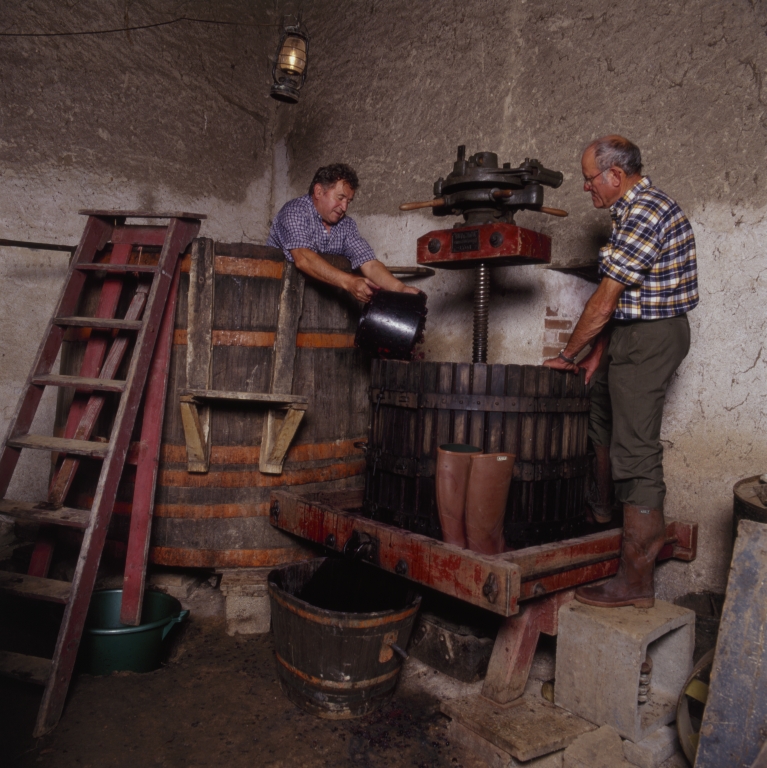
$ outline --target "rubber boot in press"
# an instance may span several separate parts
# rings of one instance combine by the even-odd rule
[[[612,518],[613,486],[609,446],[594,445],[595,461],[595,484],[596,498],[589,498],[588,503],[596,523],[605,524],[610,522]]]
[[[616,607],[632,605],[639,608],[653,608],[655,598],[654,581],[655,560],[665,542],[665,524],[662,510],[624,504],[624,518],[623,537],[620,562],[618,572],[614,578],[602,585],[591,587],[579,587],[575,593],[576,599],[582,603],[603,607]]]
[[[485,554],[500,554],[506,550],[503,532],[504,519],[515,456],[507,453],[493,453],[472,456],[466,499],[466,532],[468,548],[473,551]]]
[[[435,480],[437,505],[443,541],[463,548],[467,546],[465,526],[465,503],[471,458],[481,454],[481,448],[463,444],[444,444],[438,447]]]

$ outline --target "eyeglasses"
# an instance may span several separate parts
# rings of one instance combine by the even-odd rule
[[[593,186],[593,180],[599,176],[603,175],[607,171],[600,171],[597,173],[590,177],[584,177],[583,182],[584,186]]]

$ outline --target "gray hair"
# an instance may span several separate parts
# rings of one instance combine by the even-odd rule
[[[586,149],[593,148],[596,167],[603,173],[611,167],[616,166],[622,169],[627,176],[631,176],[642,173],[642,167],[641,153],[638,147],[623,136],[611,135],[595,140]]]

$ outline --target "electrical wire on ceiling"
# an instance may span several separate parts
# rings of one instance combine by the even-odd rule
[[[171,20],[149,24],[123,27],[111,29],[64,32],[38,32],[30,33],[0,32],[0,37],[60,37],[109,34],[137,31],[167,26],[183,22],[219,25],[255,27],[280,27],[282,24],[222,21],[182,16]]]

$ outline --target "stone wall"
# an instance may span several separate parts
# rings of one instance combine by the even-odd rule
[[[595,211],[581,187],[579,152],[594,136],[620,132],[639,143],[651,179],[678,200],[693,222],[699,247],[701,306],[692,313],[693,348],[670,388],[664,432],[670,515],[701,522],[700,557],[692,564],[669,563],[661,568],[661,594],[724,588],[730,545],[731,488],[736,479],[767,469],[765,358],[765,262],[759,242],[767,235],[767,124],[762,80],[767,62],[765,5],[747,0],[634,1],[609,0],[435,0],[429,4],[392,0],[308,1],[301,5],[311,37],[309,76],[298,106],[274,103],[267,96],[277,29],[243,25],[274,22],[298,9],[298,0],[169,3],[92,0],[70,6],[41,0],[4,4],[0,11],[0,32],[124,27],[185,16],[236,21],[239,27],[184,23],[128,34],[67,38],[4,38],[0,51],[0,226],[5,237],[64,243],[75,242],[82,228],[79,207],[188,209],[209,214],[202,233],[221,240],[264,242],[270,217],[290,196],[303,193],[318,165],[342,160],[356,166],[363,183],[351,211],[384,263],[413,266],[417,236],[451,222],[396,210],[403,201],[430,199],[435,177],[449,173],[457,145],[466,143],[468,152],[493,151],[514,165],[531,156],[566,175],[562,188],[547,191],[546,204],[571,211],[566,220],[526,213],[517,222],[553,236],[555,262],[572,265],[593,258],[610,227],[606,213]],[[493,274],[490,362],[537,364],[577,317],[593,287],[575,277],[536,267],[500,269]],[[0,422],[8,419],[59,286],[66,258],[62,255],[2,249],[0,263],[5,290],[0,298]],[[471,346],[471,276],[451,271],[418,283],[431,297],[424,356],[431,360],[468,360]],[[30,472],[19,493],[39,496],[45,474]]]
[[[181,210],[208,214],[200,234],[222,240],[264,242],[268,232],[272,178],[272,151],[275,105],[268,93],[279,20],[270,1],[192,2],[100,0],[63,4],[54,0],[13,1],[0,5],[0,31],[5,33],[104,30],[164,22],[182,16],[238,23],[217,25],[189,21],[125,33],[61,37],[3,37],[0,53],[0,236],[7,239],[76,245],[85,222],[79,209]],[[0,361],[0,427],[4,433],[58,295],[67,265],[67,254],[4,248],[0,250]],[[26,451],[9,490],[9,498],[39,498],[45,494],[48,456]],[[42,422],[52,423],[56,397],[48,389],[38,415]]]

